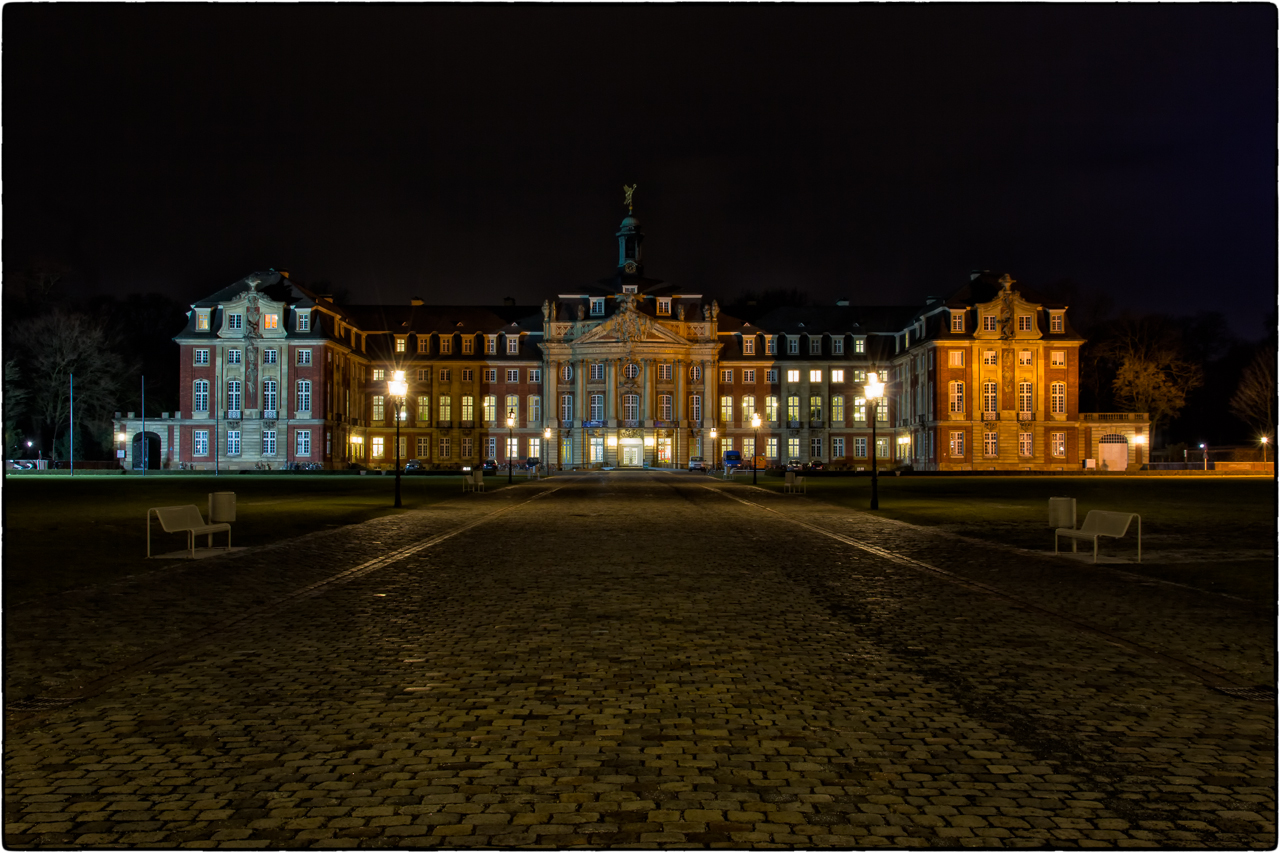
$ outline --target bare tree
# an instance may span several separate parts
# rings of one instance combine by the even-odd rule
[[[21,420],[26,411],[27,389],[22,385],[21,374],[16,361],[11,359],[4,363],[3,382],[3,392],[4,410],[3,415],[5,450],[6,456],[13,456],[12,450],[21,443],[23,436],[20,425]]]
[[[1276,364],[1277,352],[1274,347],[1264,346],[1257,351],[1253,359],[1243,371],[1236,391],[1229,403],[1230,410],[1242,421],[1258,431],[1259,435],[1274,441],[1277,407]]]
[[[54,438],[68,423],[70,404],[70,378],[74,373],[75,403],[75,427],[86,426],[98,433],[108,428],[111,416],[119,398],[120,382],[126,370],[103,326],[84,315],[55,311],[32,320],[13,336],[16,353],[27,379],[29,410],[37,424],[47,430]]]
[[[1116,402],[1123,410],[1149,413],[1153,435],[1163,425],[1174,419],[1186,405],[1188,393],[1203,384],[1203,367],[1183,357],[1181,336],[1177,328],[1160,316],[1121,321],[1105,348],[1105,355],[1117,365],[1112,387]]]

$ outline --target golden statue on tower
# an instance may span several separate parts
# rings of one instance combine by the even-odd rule
[[[638,185],[633,184],[629,187],[625,184],[623,188],[625,195],[625,204],[627,205],[629,215],[632,211],[632,194]]]

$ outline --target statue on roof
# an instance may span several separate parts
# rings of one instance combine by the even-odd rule
[[[628,208],[629,214],[632,210],[632,196],[634,191],[638,185],[634,184],[629,187],[624,184],[625,202]]]

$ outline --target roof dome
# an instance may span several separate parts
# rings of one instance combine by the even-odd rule
[[[630,213],[622,221],[620,227],[624,229],[636,229],[640,227],[640,221]]]

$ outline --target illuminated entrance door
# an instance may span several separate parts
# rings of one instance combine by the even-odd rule
[[[1099,445],[1099,466],[1102,470],[1121,471],[1127,469],[1129,450],[1127,439],[1123,436],[1116,434],[1109,434],[1101,437]]]
[[[627,440],[625,439],[620,442],[620,465],[623,467],[643,467],[643,447],[640,439],[635,439]]]

